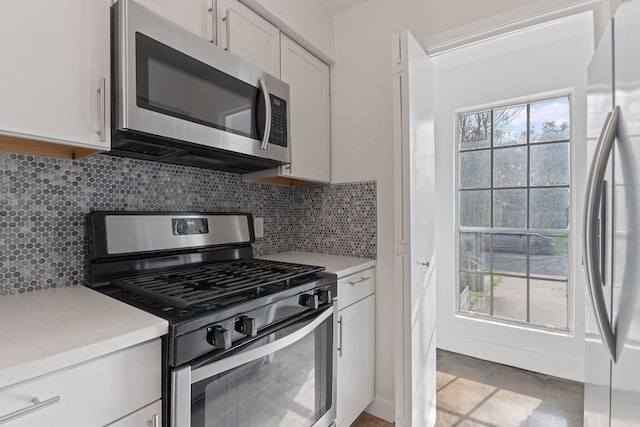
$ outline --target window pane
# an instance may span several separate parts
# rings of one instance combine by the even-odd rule
[[[490,274],[483,274],[460,271],[460,311],[481,313],[486,314],[490,314],[490,301],[489,284],[491,280]]]
[[[527,185],[527,151],[526,147],[515,147],[511,148],[497,149],[494,152],[494,187],[503,187],[507,186],[511,187]]]
[[[529,249],[530,247],[530,275],[539,277],[552,278],[566,280],[568,276],[568,240],[567,236],[557,235],[547,235],[534,234],[530,236]]]
[[[520,234],[497,233],[493,235],[493,268],[494,272],[526,276],[526,235]]]
[[[459,173],[460,177],[460,188],[489,188],[491,185],[491,154],[490,150],[482,150],[478,151],[464,152],[460,153],[460,169]]]
[[[531,146],[531,185],[535,186],[556,185],[569,185],[569,143],[557,143]]]
[[[566,282],[558,282],[539,280],[530,280],[530,321],[537,324],[562,328],[568,328],[567,319],[568,295],[568,288]]]
[[[491,204],[491,191],[460,191],[460,226],[491,227],[491,214],[490,210]]]
[[[568,229],[569,205],[569,189],[530,189],[530,199],[530,219],[532,228],[555,229]]]
[[[460,250],[460,270],[481,271],[489,271],[491,267],[490,262],[490,253],[489,248],[490,240],[490,234],[470,233],[461,233]]]
[[[540,142],[545,141],[569,139],[570,133],[570,123],[569,102],[568,98],[564,98],[554,100],[531,104],[530,111],[530,124],[531,142]]]
[[[527,196],[526,190],[494,190],[494,213],[494,227],[511,228],[526,228],[527,224],[526,210]]]
[[[527,112],[526,105],[525,105],[494,110],[494,146],[501,146],[519,144],[524,144],[527,140]]]
[[[462,115],[459,116],[460,150],[464,150],[468,149],[486,147],[490,147],[491,129],[491,115],[489,111]]]
[[[493,299],[493,312],[494,316],[523,321],[527,321],[527,298],[526,279],[522,279],[497,275],[494,276]]]
[[[491,241],[488,240],[489,234],[473,233],[461,233],[460,250],[460,267],[459,302],[461,311],[470,311],[489,314],[489,304],[486,287],[490,280],[490,252],[487,245]]]

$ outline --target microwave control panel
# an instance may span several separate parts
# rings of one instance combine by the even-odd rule
[[[287,147],[287,108],[286,101],[276,96],[271,95],[271,130],[269,139],[269,143],[284,147]]]

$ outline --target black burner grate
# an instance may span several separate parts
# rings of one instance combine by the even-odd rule
[[[112,284],[176,308],[182,309],[210,302],[218,298],[226,298],[241,293],[252,292],[258,292],[260,288],[318,272],[323,271],[324,267],[251,259],[201,265],[176,269],[167,272],[146,274],[114,280]]]

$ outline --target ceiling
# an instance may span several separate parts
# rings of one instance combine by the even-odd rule
[[[323,0],[332,14],[336,15],[357,5],[368,0]]]

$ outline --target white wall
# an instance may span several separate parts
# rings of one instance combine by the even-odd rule
[[[438,347],[526,369],[580,381],[584,379],[584,274],[581,268],[581,217],[586,169],[586,69],[593,52],[593,37],[590,12],[579,16],[563,19],[529,30],[520,32],[505,39],[499,39],[438,56],[434,59],[436,96],[436,154],[439,166],[436,170],[437,229],[436,236],[439,263],[437,272],[438,294],[437,341]],[[573,334],[550,333],[523,327],[509,326],[492,322],[455,315],[457,283],[455,257],[455,180],[456,143],[455,136],[455,110],[563,89],[572,90],[572,131],[571,152],[572,176],[570,270],[570,285],[575,295],[575,325]]]
[[[430,2],[415,0],[370,0],[335,17],[336,61],[331,70],[332,98],[332,182],[349,182],[367,180],[377,180],[378,238],[376,349],[375,401],[368,411],[389,421],[394,419],[393,303],[396,287],[394,283],[393,186],[393,152],[391,35],[409,28],[422,46],[428,49],[430,42],[443,41],[437,35],[437,28],[451,28],[461,24],[461,29],[449,31],[449,37],[464,36],[475,21],[496,25],[517,21],[532,13],[541,13],[545,7],[556,8],[576,1],[511,1],[478,2],[474,0],[459,2]],[[452,163],[445,158],[437,159],[438,167],[447,170]],[[444,7],[450,8],[445,17],[457,20],[452,24],[441,18]],[[572,86],[573,82],[562,81],[562,87]],[[495,14],[503,21],[498,22],[493,19]],[[444,181],[451,181],[451,176],[446,176]],[[438,306],[441,312],[448,308]],[[576,300],[576,306],[584,303]],[[450,251],[445,245],[443,252]],[[453,126],[450,119],[447,126]],[[523,357],[530,357],[528,351]]]

